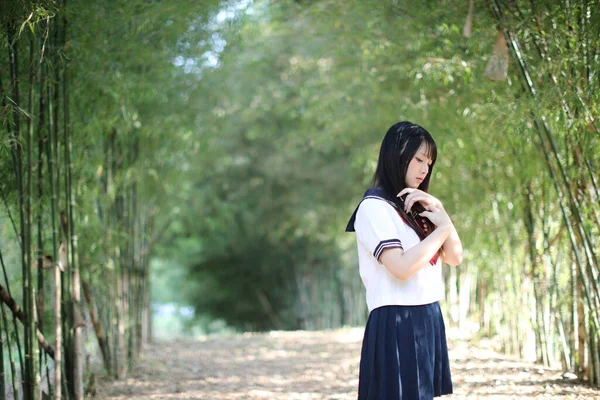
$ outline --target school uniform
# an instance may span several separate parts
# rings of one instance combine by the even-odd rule
[[[436,256],[405,282],[394,277],[380,261],[382,251],[392,248],[400,248],[407,251],[420,242],[419,236],[401,217],[393,200],[381,189],[368,189],[346,226],[346,232],[356,232],[360,275],[366,290],[366,298],[369,314],[362,345],[359,379],[359,400],[425,400],[452,393],[452,386],[444,324],[438,301],[444,297],[441,260]]]

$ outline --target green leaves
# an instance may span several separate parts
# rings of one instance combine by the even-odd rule
[[[469,262],[493,277],[495,265],[505,261],[508,239],[516,241],[515,260],[524,259],[524,191],[530,187],[539,205],[556,202],[560,194],[543,190],[548,180],[547,166],[533,116],[544,116],[556,134],[559,156],[575,186],[587,161],[594,172],[598,163],[596,126],[599,92],[591,48],[595,25],[569,16],[562,8],[548,3],[519,3],[521,10],[506,16],[526,51],[525,60],[539,89],[535,100],[523,94],[515,61],[509,61],[506,81],[492,82],[484,76],[497,38],[497,22],[487,8],[476,3],[470,39],[461,34],[469,2],[423,2],[417,6],[411,2],[345,1],[326,0],[300,3],[292,1],[243,3],[223,2],[69,2],[72,41],[61,57],[69,62],[71,74],[75,167],[86,236],[90,264],[102,259],[102,225],[89,216],[116,203],[120,192],[135,185],[145,210],[153,210],[158,225],[169,224],[157,253],[172,267],[190,269],[186,301],[233,320],[237,326],[267,329],[273,321],[264,308],[264,298],[279,302],[285,327],[293,327],[301,277],[326,271],[349,270],[338,279],[360,286],[354,267],[354,242],[342,229],[373,175],[380,141],[389,126],[402,119],[422,124],[435,137],[440,153],[430,190],[445,203],[469,251]],[[248,309],[227,315],[227,306],[239,301],[240,291],[250,298]],[[49,16],[56,4],[43,1],[31,21]],[[114,165],[106,166],[110,134],[114,136]],[[559,219],[555,204],[544,214],[553,224]],[[257,281],[261,295],[251,291],[249,280]],[[590,217],[597,209],[585,204],[584,211]],[[110,177],[113,187],[104,188],[104,181]],[[567,116],[563,104],[576,111]],[[7,159],[0,168],[11,169]]]

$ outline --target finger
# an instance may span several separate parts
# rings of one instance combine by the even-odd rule
[[[407,193],[411,193],[417,189],[411,188],[405,188],[397,194],[397,197],[400,197]]]
[[[414,199],[418,201],[422,201],[431,202],[426,194],[424,194],[421,192],[413,192],[407,196],[407,199],[410,199],[408,198]]]
[[[405,204],[406,204],[407,208],[407,210],[410,210],[415,203],[416,202],[421,202],[423,205],[424,206],[428,204],[422,196],[418,194],[414,194],[416,195],[411,196]]]
[[[424,205],[428,204],[432,204],[431,203],[427,197],[422,195],[418,195],[414,197],[413,198],[413,205],[415,201],[416,202],[419,202]]]
[[[411,206],[411,208],[415,201],[419,196],[417,192],[412,192],[406,197],[405,202]]]
[[[429,196],[421,194],[418,198],[415,198],[415,200],[420,202],[424,205],[429,204],[435,204]]]

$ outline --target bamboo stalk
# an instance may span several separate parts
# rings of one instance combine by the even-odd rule
[[[13,228],[15,234],[16,240],[20,248],[22,248],[22,244],[21,239],[18,228],[16,226],[11,210],[4,193],[1,189],[1,186],[0,188],[0,196],[1,196],[7,212],[7,214]]]
[[[55,320],[55,345],[58,350],[55,357],[54,382],[54,397],[56,400],[60,400],[62,396],[62,332],[61,303],[61,272],[58,264],[55,264],[54,269],[54,294],[55,312],[54,316]]]
[[[120,328],[121,324],[120,319],[121,310],[120,271],[120,267],[118,246],[115,244],[114,235],[110,235],[110,254],[114,264],[113,275],[113,295],[112,302],[114,306],[112,314],[113,318],[112,330],[113,346],[113,352],[112,356],[113,362],[113,372],[116,379],[119,379],[121,375],[120,358],[121,344],[120,340],[121,336]],[[110,154],[109,163],[111,172],[109,179],[110,191],[116,193],[114,178],[117,173],[116,136],[118,134],[114,128],[109,135],[109,142]],[[118,232],[118,226],[117,203],[115,198],[110,207],[110,232]]]
[[[131,323],[132,327],[131,332],[132,337],[131,341],[132,353],[134,362],[137,360],[139,355],[137,350],[138,348],[138,317],[140,305],[139,302],[139,267],[135,262],[136,255],[137,237],[136,220],[137,222],[136,195],[136,183],[133,183],[132,186],[130,198],[131,207],[130,225],[131,239],[129,261],[131,268],[132,291],[131,296]]]
[[[33,154],[34,124],[32,118],[34,114],[34,94],[37,72],[37,65],[35,52],[36,44],[35,36],[31,36],[29,47],[29,61],[30,65],[28,103],[29,117],[27,121],[26,152],[26,165],[27,169],[25,197],[24,201],[26,217],[24,239],[24,249],[26,262],[24,280],[24,302],[27,321],[26,333],[29,347],[26,351],[26,363],[28,371],[26,377],[25,392],[31,400],[39,398],[38,390],[40,383],[40,379],[36,362],[39,358],[39,348],[34,337],[37,331],[36,310],[35,302],[36,298],[33,277],[33,214],[32,210],[33,180]]]
[[[141,307],[140,301],[140,275],[139,266],[136,262],[136,250],[138,242],[137,219],[138,221],[137,196],[137,185],[135,181],[131,184],[130,203],[130,239],[131,237],[129,262],[131,267],[131,274],[130,279],[132,283],[131,304],[131,349],[133,362],[137,360],[139,355],[139,346],[138,342],[139,338],[138,330],[139,326],[139,311]],[[139,152],[139,133],[136,128],[133,128],[133,141],[130,155],[131,155],[130,166],[134,166],[138,158]]]
[[[546,287],[542,284],[542,280],[545,279],[542,273],[539,272],[540,263],[535,250],[536,246],[536,239],[534,235],[533,204],[531,200],[533,196],[531,186],[531,182],[527,186],[527,191],[525,195],[525,209],[526,215],[524,220],[528,237],[528,250],[531,266],[531,274],[533,278],[536,321],[534,329],[539,352],[538,355],[540,361],[549,366],[548,346],[547,339],[545,335],[546,328],[544,322],[543,313],[542,309],[546,292]]]
[[[81,306],[81,294],[80,275],[77,248],[77,238],[74,221],[74,211],[75,203],[72,190],[72,171],[73,167],[71,159],[72,149],[70,118],[68,75],[67,61],[64,61],[62,70],[63,120],[64,159],[65,165],[65,201],[68,219],[66,240],[69,257],[69,265],[71,273],[72,313],[71,326],[73,334],[72,348],[73,374],[73,397],[77,400],[83,399],[84,394],[83,385],[83,367],[84,363],[83,350],[82,325],[79,313]],[[68,30],[68,22],[66,13],[63,13],[63,39],[62,43],[65,44]],[[67,1],[63,0],[63,7],[67,6]]]
[[[56,212],[55,219],[57,235],[56,240],[57,246],[56,250],[59,254],[58,242],[69,244],[66,218],[63,218],[64,212],[59,212],[63,207],[61,201],[61,177],[63,173],[60,162],[63,149],[61,149],[61,132],[60,115],[64,120],[65,110],[61,106],[61,100],[62,79],[65,69],[64,62],[58,55],[59,49],[64,48],[66,41],[64,19],[57,21],[53,28],[52,42],[55,49],[53,53],[54,67],[54,77],[51,91],[52,117],[51,141],[53,153],[52,157],[54,169],[53,180],[54,192],[54,208]],[[72,362],[73,344],[71,323],[73,315],[72,311],[70,285],[71,281],[69,272],[61,275],[60,271],[55,271],[55,277],[60,278],[60,283],[55,283],[55,289],[60,297],[60,311],[60,318],[55,316],[55,320],[60,319],[61,327],[55,327],[60,336],[64,358],[61,361],[60,370],[61,391],[64,398],[69,399],[73,391],[73,373]],[[64,249],[66,253],[69,249]]]
[[[38,205],[36,211],[37,235],[37,263],[38,267],[37,274],[37,306],[39,319],[38,326],[41,332],[44,332],[44,317],[45,302],[44,283],[42,270],[44,249],[43,234],[42,236],[43,228],[42,216],[44,211],[43,204],[44,190],[43,159],[47,137],[42,133],[45,127],[46,109],[45,82],[44,70],[38,65],[39,103],[36,135],[38,140],[37,169],[38,174],[37,179],[37,193]],[[38,369],[41,371],[44,364],[43,360],[46,353],[40,353]],[[46,375],[48,379],[50,375],[47,363],[46,366]],[[48,385],[50,388],[50,383],[48,380]]]
[[[550,228],[549,223],[551,222],[550,213],[550,191],[547,186],[543,185],[541,198],[543,203],[542,208],[542,229],[543,239],[544,265],[547,266],[545,284],[548,289],[546,293],[546,301],[544,305],[544,311],[545,325],[546,329],[545,334],[548,342],[547,349],[549,356],[549,366],[553,366],[557,358],[556,353],[558,346],[555,342],[556,338],[555,332],[551,328],[552,322],[555,322],[555,326],[559,325],[554,319],[554,314],[552,310],[556,309],[557,288],[558,284],[556,275],[557,273],[557,266],[553,259],[553,256],[549,245],[550,239]]]
[[[16,381],[16,374],[15,361],[12,352],[12,345],[9,334],[6,314],[4,308],[4,304],[0,302],[0,308],[2,316],[2,321],[5,333],[7,340],[7,347],[9,355],[9,360],[11,372],[11,380],[13,392],[13,396],[15,400],[19,400],[19,395],[17,386]]]
[[[126,293],[127,299],[128,320],[126,334],[127,336],[128,368],[133,368],[135,356],[134,345],[135,312],[136,310],[134,300],[136,295],[135,274],[133,259],[133,248],[135,244],[135,238],[132,224],[134,219],[132,197],[133,188],[131,187],[126,192],[128,195],[126,200],[127,214],[127,224],[125,228],[128,234],[127,245],[127,252],[126,252],[128,268],[127,269],[127,275],[128,289]],[[130,167],[132,161],[130,160],[127,167]]]
[[[598,382],[598,375],[596,374],[595,355],[597,353],[596,336],[593,331],[595,330],[593,326],[588,326],[589,332],[586,336],[587,336],[587,346],[588,354],[587,361],[588,383],[591,385],[596,385]]]
[[[18,114],[16,106],[20,105],[18,49],[18,42],[14,36],[15,32],[14,21],[8,21],[7,26],[8,51],[9,65],[9,70],[12,92],[13,102],[15,106],[11,107],[12,120],[10,125],[11,129],[9,135],[11,141],[12,153],[11,151],[17,186],[19,210],[19,235],[23,243],[21,255],[23,286],[23,293],[25,304],[28,298],[26,288],[27,263],[26,262],[26,240],[23,236],[25,232],[23,193],[22,162],[22,147],[20,141],[20,117]],[[22,376],[27,382],[29,370],[27,358],[23,359],[19,353],[19,356]],[[29,341],[28,324],[25,324],[24,339],[24,350],[26,355],[30,348]]]
[[[21,236],[17,227],[9,205],[6,198],[5,194],[1,190],[2,188],[0,187],[0,196],[1,196],[7,212],[8,216],[13,228],[18,244],[22,248]],[[4,91],[2,78],[0,74],[0,96],[2,100],[2,109],[8,109],[8,106],[6,102],[6,96]],[[8,128],[9,137],[12,133],[10,128]],[[14,153],[10,153],[14,156]]]
[[[574,347],[570,348],[565,332],[564,322],[561,316],[560,309],[560,304],[557,304],[559,296],[558,290],[559,286],[558,281],[558,273],[557,269],[559,264],[559,257],[553,258],[551,250],[557,240],[563,229],[563,225],[559,228],[559,232],[554,239],[550,238],[551,233],[549,223],[550,209],[551,200],[549,194],[550,190],[546,190],[546,186],[542,186],[545,194],[544,209],[544,227],[543,231],[544,235],[544,249],[549,258],[552,269],[552,292],[550,298],[548,313],[549,311],[555,325],[558,329],[558,338],[561,356],[562,366],[565,371],[573,371],[571,357]],[[569,296],[566,296],[567,308],[573,308],[569,303]]]
[[[45,83],[47,90],[46,94],[47,100],[48,113],[47,136],[46,135],[47,144],[45,148],[48,173],[48,184],[50,192],[50,215],[52,231],[52,252],[54,263],[53,273],[54,281],[54,313],[55,349],[62,349],[61,287],[61,277],[58,259],[58,247],[57,214],[56,208],[57,196],[55,182],[54,166],[56,162],[54,150],[55,146],[53,134],[55,122],[53,117],[55,117],[51,93],[51,87],[50,83],[47,79]],[[62,396],[61,374],[62,370],[62,351],[58,351],[55,356],[54,381],[54,399],[61,400]]]
[[[578,318],[577,314],[578,308],[577,310],[578,289],[577,268],[573,259],[573,255],[571,254],[570,280],[571,300],[570,309],[571,313],[570,326],[571,324],[570,335],[571,349],[573,349],[571,356],[571,363],[573,367],[573,372],[577,372],[578,360],[576,359],[578,346],[577,333],[577,329],[576,329]]]
[[[6,398],[5,393],[6,389],[5,388],[5,380],[6,376],[4,366],[4,348],[5,344],[3,338],[3,334],[2,329],[4,325],[2,320],[0,320],[0,400],[5,400]],[[10,345],[9,341],[7,336],[8,347]],[[2,307],[1,303],[0,307]]]
[[[13,319],[12,319],[15,336],[17,347],[17,351],[19,358],[19,364],[20,368],[21,376],[24,376],[24,363],[22,357],[22,349],[19,331],[17,328],[16,316],[13,313]],[[5,282],[9,296],[11,296],[11,293],[5,264],[2,256],[2,252],[0,249],[0,263],[2,267]],[[13,370],[13,387],[16,387],[14,383],[15,374]],[[6,329],[8,329],[7,325],[5,320],[4,322]],[[14,358],[12,361],[13,368],[14,366]],[[7,336],[8,338],[8,330],[6,331]],[[4,312],[4,309],[1,310]]]
[[[13,25],[13,21],[8,21],[7,26],[8,52],[9,64],[9,71],[12,90],[12,100],[15,105],[20,105],[20,98],[18,72],[18,43],[14,37],[15,29]],[[12,127],[9,135],[12,142],[13,152],[11,152],[19,194],[22,192],[22,180],[21,175],[22,153],[19,141],[20,131],[20,119],[16,107],[11,106],[12,123],[8,126]]]
[[[144,252],[144,250],[148,246],[144,243],[141,247],[139,258],[141,257],[141,263],[144,267],[143,271],[144,279],[143,277],[144,287],[144,313],[146,320],[146,324],[143,337],[145,337],[144,344],[152,342],[153,336],[153,332],[152,325],[153,321],[152,310],[150,304],[150,292],[151,284],[149,277],[148,258]],[[148,212],[144,213],[143,226],[142,230],[144,241],[145,243],[148,239],[152,225],[152,217]]]
[[[58,217],[57,208],[59,197],[57,192],[58,184],[58,133],[58,109],[57,105],[58,93],[58,75],[55,75],[56,81],[46,80],[46,92],[48,112],[46,158],[48,173],[48,185],[50,193],[50,214],[52,234],[52,252],[54,263],[53,273],[54,285],[54,320],[55,348],[61,350],[56,352],[54,363],[54,399],[61,400],[63,392],[63,376],[62,371],[64,367],[62,360],[63,350],[63,331],[62,304],[63,298],[61,269],[59,265],[58,242],[58,226],[57,221]],[[52,55],[54,62],[58,61],[56,55],[58,27],[53,25],[51,40]]]
[[[594,372],[595,380],[594,385],[598,386],[600,379],[600,362],[599,355],[598,336],[594,335],[597,328],[592,327],[592,331],[590,335],[594,341],[594,346],[590,349],[591,351],[590,357],[593,359]]]

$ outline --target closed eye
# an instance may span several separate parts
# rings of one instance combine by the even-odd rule
[[[419,163],[423,163],[424,161],[424,160],[418,157],[415,157],[416,159]],[[429,162],[426,164],[429,166],[431,166],[431,163]]]
[[[424,161],[423,159],[417,158],[416,159],[419,163],[423,163]],[[431,163],[427,163],[428,167],[432,166],[431,165]]]

